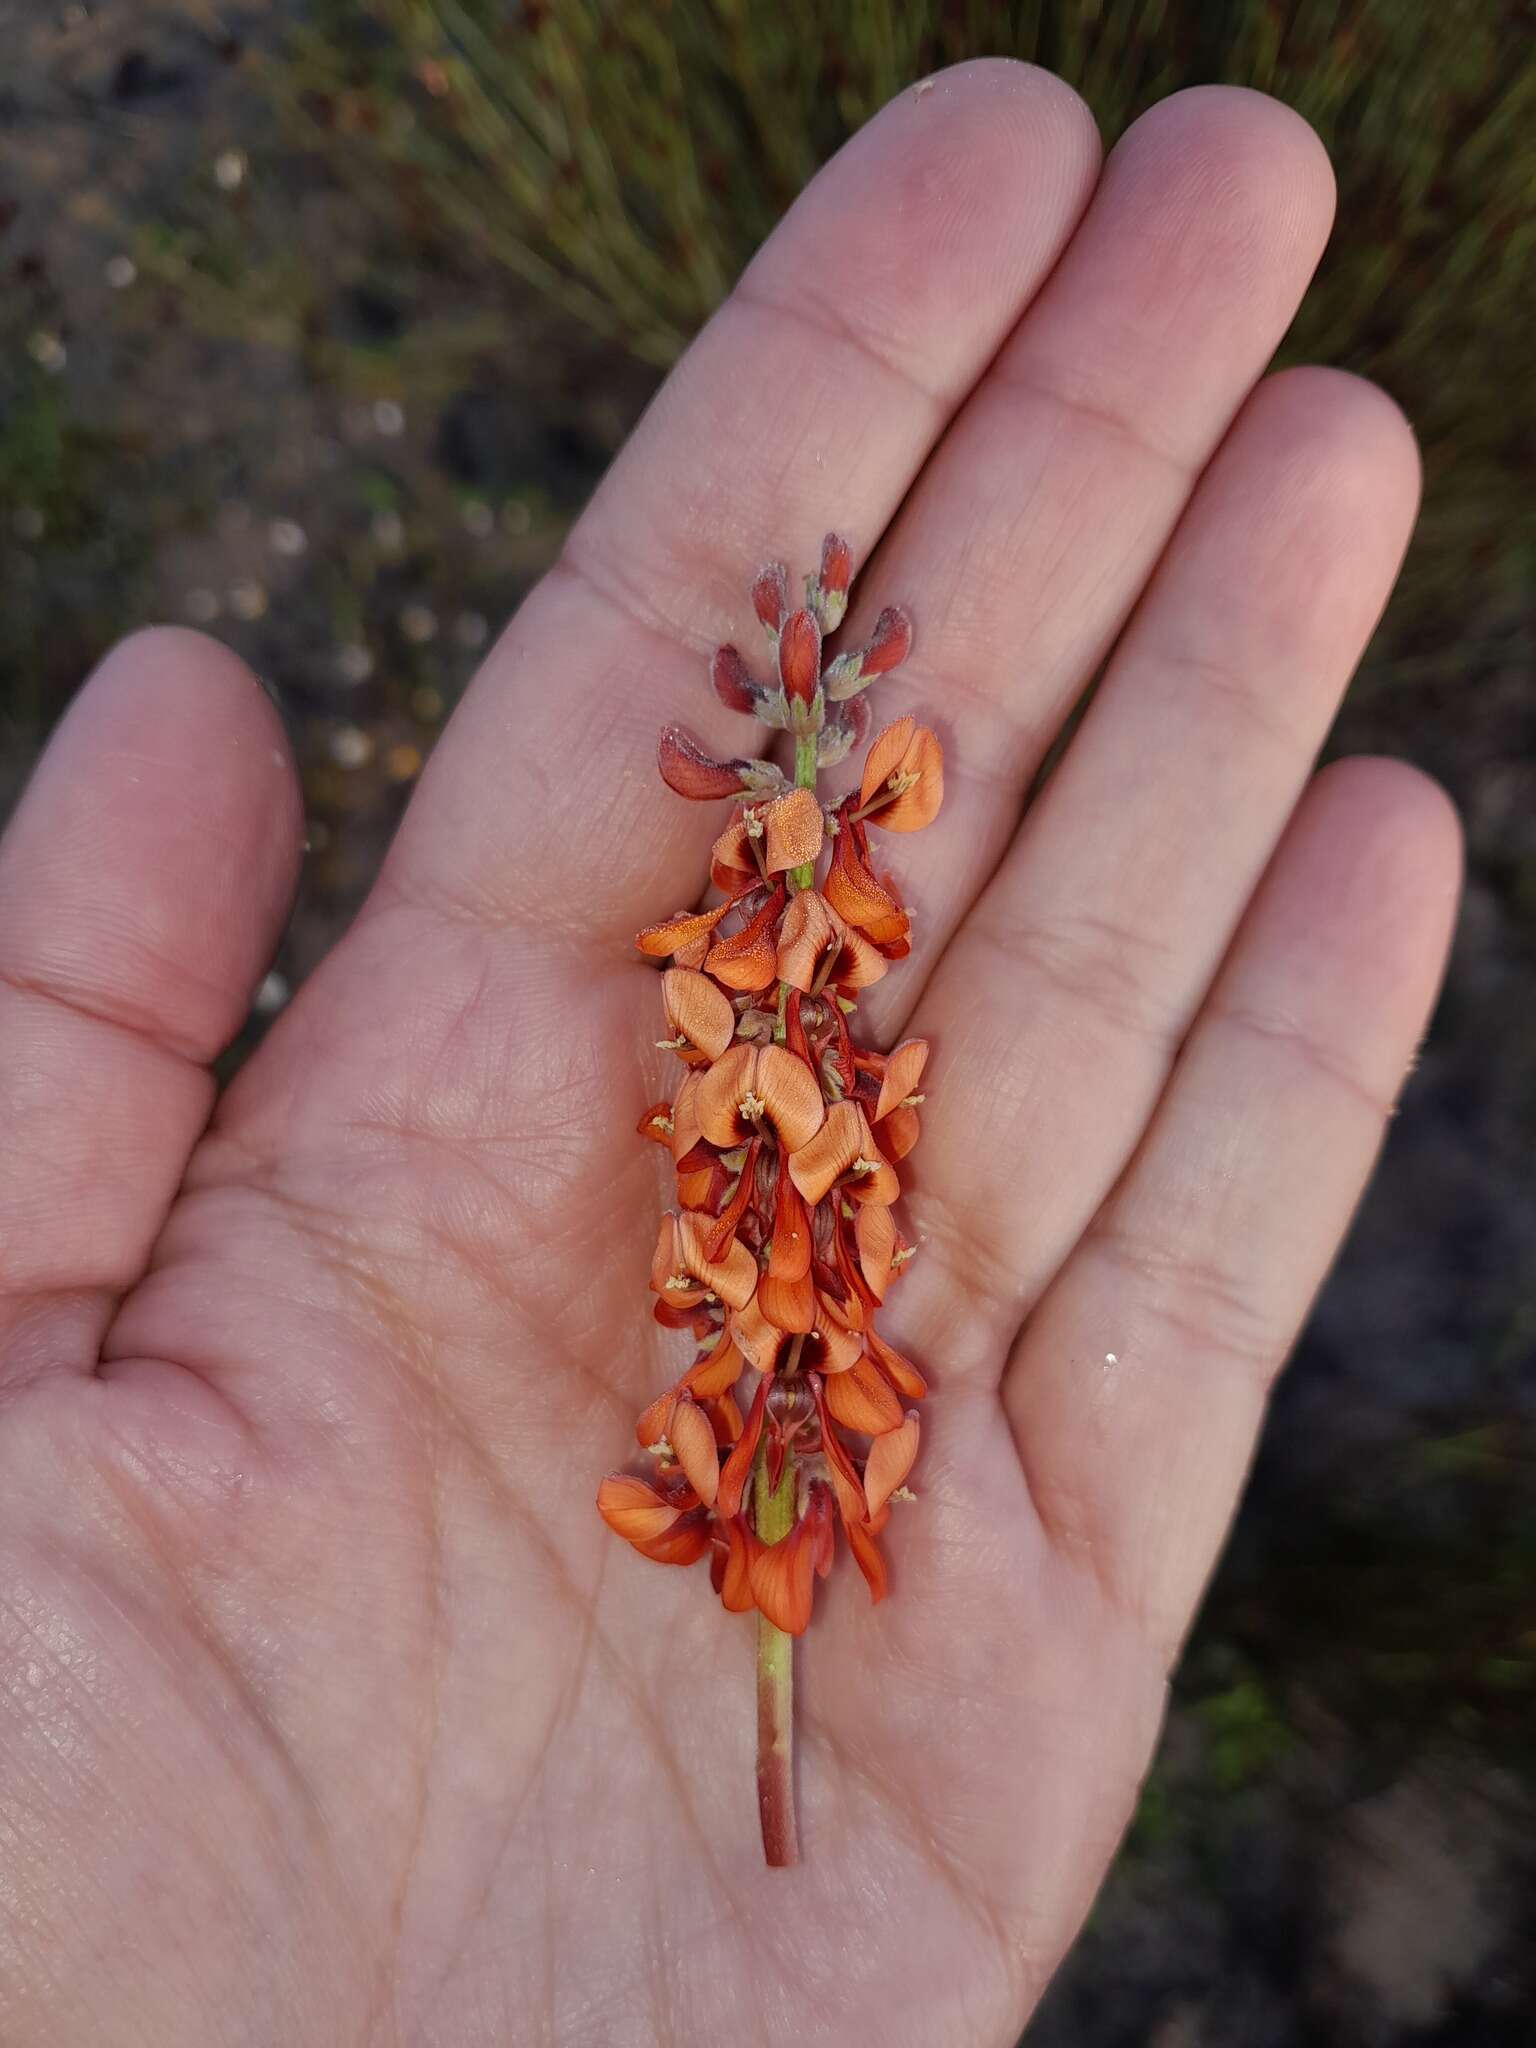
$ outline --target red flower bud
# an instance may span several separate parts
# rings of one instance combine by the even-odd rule
[[[886,607],[877,618],[873,635],[861,658],[861,671],[866,677],[884,674],[905,660],[911,648],[912,632],[909,617],[898,607]]]
[[[729,708],[739,712],[752,713],[756,711],[762,691],[751,676],[742,657],[733,645],[723,645],[716,650],[711,661],[711,681],[717,697]]]
[[[845,596],[850,586],[852,569],[851,551],[847,542],[835,534],[828,534],[824,540],[818,580],[821,592]]]
[[[779,670],[786,696],[808,704],[813,700],[820,678],[821,632],[811,611],[802,609],[791,615],[782,628],[779,644]]]
[[[770,633],[776,634],[782,626],[788,607],[787,569],[783,563],[775,562],[760,570],[752,586],[751,597],[754,609],[759,620]]]

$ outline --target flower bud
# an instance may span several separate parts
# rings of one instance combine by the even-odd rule
[[[813,701],[820,681],[821,632],[813,613],[801,608],[785,621],[780,635],[778,650],[780,676],[787,699],[807,705]]]

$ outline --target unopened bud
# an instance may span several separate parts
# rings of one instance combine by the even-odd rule
[[[745,713],[755,713],[764,692],[752,677],[742,657],[733,645],[724,645],[717,649],[711,660],[710,675],[715,694],[728,708]]]
[[[787,699],[807,705],[814,699],[820,680],[821,633],[814,614],[802,608],[787,619],[780,634],[778,650],[780,676]]]
[[[777,637],[788,609],[788,582],[785,564],[776,562],[761,569],[753,584],[751,595],[754,611],[770,637]]]

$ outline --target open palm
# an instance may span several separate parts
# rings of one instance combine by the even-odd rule
[[[1085,108],[1045,73],[988,61],[903,95],[816,180],[672,380],[451,724],[365,911],[215,1108],[207,1064],[237,1026],[286,909],[301,830],[292,773],[268,705],[235,661],[194,635],[147,634],[117,650],[75,706],[22,805],[0,859],[0,2031],[8,2043],[176,2044],[1007,2043],[1075,1931],[1127,1819],[1158,1728],[1166,1672],[1226,1526],[1270,1382],[1344,1229],[1431,998],[1456,894],[1456,828],[1433,786],[1387,762],[1310,765],[1396,568],[1416,500],[1413,440],[1388,400],[1332,372],[1261,377],[1328,233],[1331,179],[1316,139],[1272,101],[1214,89],[1168,100],[1134,128],[1102,172]],[[919,709],[945,738],[948,799],[937,825],[895,855],[916,920],[914,953],[861,1006],[873,1037],[919,1029],[935,1047],[906,1220],[923,1247],[888,1322],[932,1380],[917,1493],[889,1531],[894,1596],[877,1609],[841,1563],[800,1654],[802,1867],[764,1869],[752,1797],[752,1627],[711,1600],[703,1572],[659,1570],[612,1539],[591,1508],[597,1476],[624,1458],[634,1412],[688,1356],[646,1319],[645,1275],[664,1179],[633,1123],[663,1087],[653,980],[630,933],[699,896],[717,813],[672,799],[651,775],[655,727],[680,713],[729,753],[742,743],[702,684],[707,649],[744,632],[742,581],[770,553],[809,563],[829,525],[850,535],[860,564],[850,638],[893,598],[910,605],[918,641],[877,712]],[[1102,667],[1092,706],[1027,817],[1024,801],[1070,709]]]

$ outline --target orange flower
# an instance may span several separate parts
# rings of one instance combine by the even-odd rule
[[[822,888],[828,902],[849,925],[862,931],[867,940],[889,959],[903,958],[910,950],[908,917],[893,891],[875,873],[868,859],[867,833],[863,824],[853,814],[855,799],[850,796],[839,809],[831,863]]]
[[[709,911],[697,913],[679,913],[655,925],[647,927],[638,934],[635,942],[640,951],[651,957],[661,958],[676,955],[680,949],[710,934],[731,906],[724,903]]]
[[[777,978],[803,993],[818,993],[827,985],[845,994],[867,986],[887,972],[887,962],[863,936],[849,927],[819,891],[807,888],[790,899],[782,921],[776,961]]]
[[[673,1046],[688,1065],[699,1065],[715,1059],[731,1044],[736,1020],[730,1001],[715,981],[697,970],[673,967],[662,974],[663,1007]]]
[[[898,1198],[900,1190],[895,1173],[876,1145],[863,1109],[851,1101],[834,1102],[814,1135],[790,1154],[789,1173],[805,1199],[817,1203],[837,1184],[841,1184],[854,1201],[891,1203]]]
[[[942,750],[936,736],[907,715],[883,730],[876,738],[866,759],[859,797],[860,809],[870,822],[886,830],[904,832],[918,830],[930,823],[941,807],[943,792]]]
[[[758,911],[738,932],[713,944],[704,960],[705,971],[733,990],[756,991],[768,987],[774,979],[775,947],[775,926],[783,906],[784,896],[781,884],[772,892]]]
[[[810,1141],[822,1125],[825,1112],[822,1091],[813,1071],[785,1048],[774,1045],[760,1047],[742,1044],[734,1046],[701,1074],[693,1101],[702,1135],[713,1144],[728,1147],[745,1142],[766,1127],[791,1154]]]

